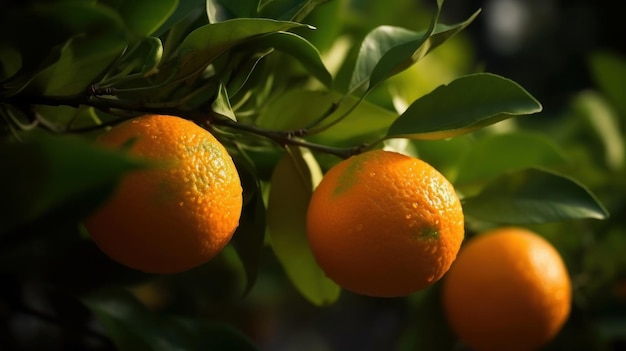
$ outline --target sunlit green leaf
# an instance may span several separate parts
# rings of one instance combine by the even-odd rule
[[[267,223],[273,249],[278,259],[281,263],[287,275],[300,293],[315,305],[329,305],[338,299],[340,292],[340,288],[328,278],[317,264],[309,246],[306,233],[306,215],[313,188],[322,177],[321,170],[310,153],[306,153],[306,149],[290,148],[279,162],[272,176],[268,203],[267,218]]]
[[[439,18],[443,1],[438,1],[438,6],[428,29],[422,32],[413,32],[400,27],[384,26],[377,27],[366,36],[361,45],[356,64],[349,87],[350,91],[365,90],[370,90],[382,81],[406,69],[423,58],[430,52],[468,26],[477,16],[480,11],[478,11],[465,21],[454,25],[445,25],[437,23]]]
[[[349,89],[353,90],[361,86],[365,89],[370,80],[370,77],[376,66],[387,52],[398,45],[419,40],[424,37],[427,33],[417,33],[401,27],[385,26],[380,26],[368,33],[361,44],[356,63],[350,83]]]
[[[618,115],[611,104],[610,104],[598,93],[592,91],[589,91],[578,94],[573,101],[573,106],[577,112],[585,118],[597,134],[599,141],[604,145],[604,159],[608,167],[613,170],[619,169],[624,166],[626,148],[624,139],[624,135],[620,126],[620,120]]]
[[[480,12],[478,11],[465,21],[454,25],[449,25],[437,24],[431,32],[431,28],[422,38],[399,45],[389,50],[376,65],[371,73],[369,87],[372,88],[382,81],[408,68],[422,59],[430,52],[460,32],[473,22]]]
[[[216,113],[220,115],[230,119],[236,122],[236,117],[233,111],[229,101],[228,94],[224,85],[220,83],[220,87],[218,93],[218,94],[215,100],[212,104],[212,110]]]
[[[440,86],[431,92],[412,103],[408,108],[389,128],[387,136],[392,137],[407,137],[417,139],[440,139],[452,137],[470,132],[514,116],[525,115],[539,112],[542,108],[541,104],[521,86],[509,79],[489,73],[480,73],[461,77],[446,85]]]
[[[571,178],[551,172],[535,169],[527,169],[522,171],[503,175],[488,184],[478,195],[464,199],[463,204],[464,213],[468,216],[490,222],[508,224],[521,224],[542,223],[585,218],[604,219],[608,217],[608,212],[592,193],[583,185]]]
[[[548,137],[538,133],[517,131],[519,132],[506,133],[489,135],[479,139],[476,143],[471,146],[459,166],[458,175],[454,182],[457,187],[479,181],[486,181],[506,171],[538,166],[562,166],[567,162],[563,150]]]

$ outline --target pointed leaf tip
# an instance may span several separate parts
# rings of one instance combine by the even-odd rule
[[[390,127],[387,134],[388,138],[397,137],[403,137],[428,140],[449,138],[467,133],[512,117],[536,113],[542,110],[541,104],[521,86],[512,80],[490,73],[479,73],[460,77],[446,85],[441,85],[430,93],[413,102],[409,107]]]

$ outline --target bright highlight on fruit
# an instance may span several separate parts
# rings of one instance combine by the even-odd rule
[[[222,144],[206,130],[192,122],[179,117],[160,115],[145,115],[119,124],[99,137],[99,141],[109,147],[117,148],[131,144],[130,153],[157,162],[161,167],[135,172],[125,176],[112,198],[100,209],[84,222],[95,244],[113,260],[135,269],[150,273],[175,273],[185,271],[205,263],[215,256],[227,245],[238,225],[242,207],[242,189],[237,170],[229,154]]]
[[[567,270],[559,254],[551,244],[538,234],[521,228],[508,227],[493,230],[478,236],[462,247],[458,257],[443,281],[443,303],[446,316],[452,328],[463,342],[473,350],[480,351],[502,350],[521,351],[536,350],[554,338],[568,318],[571,302],[571,285]]]
[[[408,295],[432,284],[441,278],[455,259],[464,236],[464,218],[460,202],[453,187],[444,176],[424,161],[394,152],[375,150],[356,155],[339,163],[329,170],[313,193],[307,215],[308,240],[317,262],[328,277],[347,290],[360,294],[379,297],[394,297]]]

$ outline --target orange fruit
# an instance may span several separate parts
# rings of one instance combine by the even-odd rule
[[[174,273],[191,269],[208,261],[216,255],[227,245],[238,225],[242,207],[242,189],[238,173],[230,155],[221,143],[206,130],[192,122],[175,116],[155,115],[145,115],[119,124],[100,136],[98,140],[106,146],[118,148],[132,140],[130,153],[157,162],[162,166],[131,173],[124,177],[110,200],[85,221],[85,225],[97,246],[114,260],[132,268],[150,273]]]
[[[363,153],[342,161],[328,171],[312,195],[307,214],[307,229],[310,246],[317,262],[328,277],[344,288],[359,294],[378,297],[405,296],[434,283],[447,271],[457,254],[464,236],[464,218],[460,202],[453,187],[444,176],[424,161],[394,152],[376,150]]]
[[[538,234],[522,228],[508,227],[490,231],[478,236],[467,243],[461,250],[458,257],[443,281],[442,296],[445,313],[450,325],[461,340],[473,350],[479,351],[502,350],[521,351],[536,350],[556,336],[568,317],[571,303],[571,285],[567,270],[559,254],[551,244]]]

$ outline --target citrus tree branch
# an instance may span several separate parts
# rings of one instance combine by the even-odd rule
[[[309,149],[337,156],[341,158],[346,158],[359,152],[364,146],[340,148],[311,142],[301,138],[309,133],[306,129],[284,131],[268,130],[254,125],[241,123],[219,116],[207,108],[207,112],[196,110],[180,110],[178,102],[158,103],[126,100],[100,96],[103,92],[99,90],[90,89],[87,93],[67,96],[19,95],[1,99],[0,103],[17,106],[23,109],[29,106],[37,105],[60,106],[68,106],[77,108],[81,106],[90,106],[103,112],[119,116],[119,119],[92,126],[72,129],[70,125],[62,128],[47,128],[53,132],[60,133],[83,133],[119,123],[135,115],[144,114],[153,114],[174,115],[192,120],[206,128],[215,127],[227,128],[257,135],[273,141],[282,147],[289,145],[295,145],[309,148]]]

